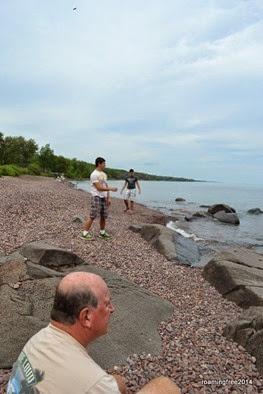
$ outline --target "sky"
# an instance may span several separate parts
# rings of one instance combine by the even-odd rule
[[[127,169],[154,174],[224,182],[263,184],[263,99],[263,0],[51,0],[2,0],[0,4],[0,130],[5,136],[21,136],[34,139],[39,147],[49,144],[56,155],[92,162],[99,156],[105,157],[107,167]]]

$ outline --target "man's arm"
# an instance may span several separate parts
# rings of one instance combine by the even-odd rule
[[[127,181],[125,181],[122,188],[120,192],[121,195],[123,191],[127,185]]]
[[[139,191],[139,194],[141,194],[141,189],[138,179],[136,182],[136,185]]]
[[[93,183],[98,191],[107,191],[107,192],[111,191],[115,192],[119,189],[116,187],[101,186],[100,182],[95,182]]]

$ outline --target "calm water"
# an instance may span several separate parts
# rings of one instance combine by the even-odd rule
[[[142,191],[141,195],[137,194],[137,202],[141,203],[151,208],[181,219],[180,221],[172,221],[168,226],[178,231],[182,231],[185,236],[201,239],[196,241],[202,253],[206,255],[202,260],[202,265],[217,251],[233,245],[237,245],[249,247],[258,252],[263,254],[263,214],[259,215],[255,215],[247,214],[247,210],[254,208],[260,208],[263,212],[263,186],[232,185],[228,184],[208,182],[182,182],[140,181]],[[224,224],[212,219],[200,219],[190,222],[184,221],[185,211],[193,212],[200,211],[206,211],[205,207],[200,209],[200,205],[211,205],[217,203],[224,203],[234,208],[239,216],[240,222],[239,226]],[[109,186],[118,186],[118,192],[111,195],[121,199],[120,190],[124,181],[109,181]],[[79,188],[89,191],[90,187],[89,181],[78,182]],[[178,197],[182,197],[187,201],[178,203],[174,201]]]

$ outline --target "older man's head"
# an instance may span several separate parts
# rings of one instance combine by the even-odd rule
[[[109,290],[106,284],[102,278],[95,274],[84,272],[75,272],[67,275],[62,279],[57,288],[55,296],[53,308],[51,312],[51,318],[53,324],[69,333],[82,343],[88,343],[107,332],[110,316],[114,312],[114,308],[112,304]]]

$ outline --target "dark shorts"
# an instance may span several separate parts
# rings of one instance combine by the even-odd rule
[[[105,220],[108,216],[108,206],[106,198],[101,198],[98,196],[92,196],[91,205],[90,216],[93,220],[94,219],[97,217],[98,213],[102,219],[103,217]]]

